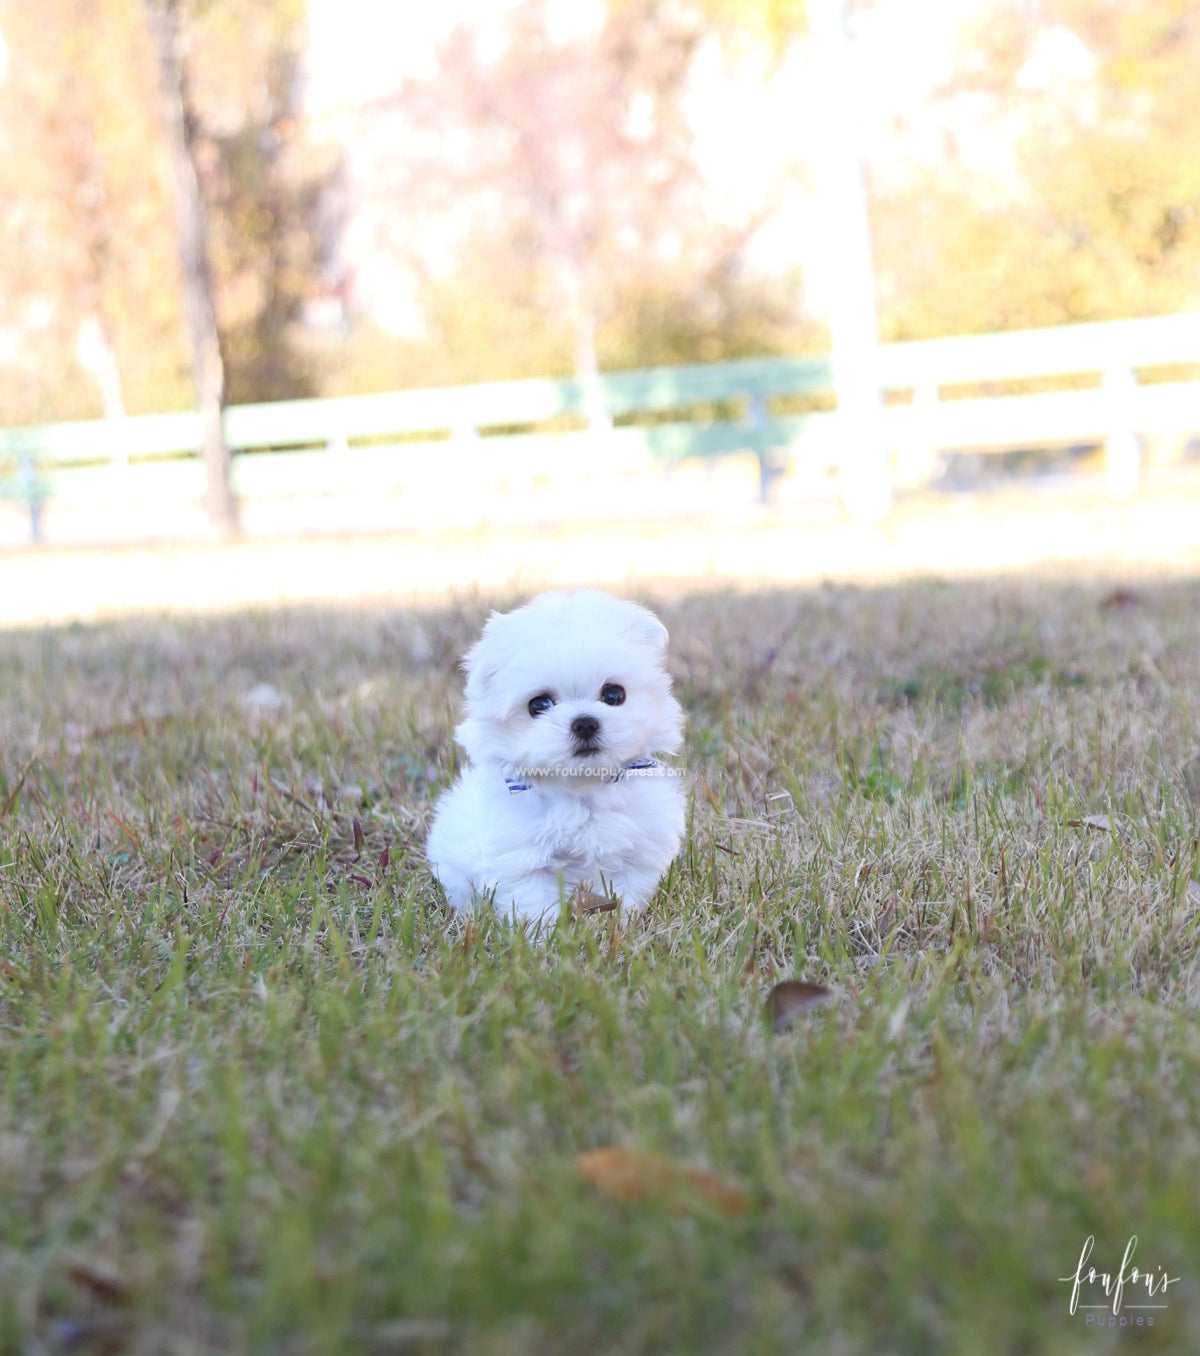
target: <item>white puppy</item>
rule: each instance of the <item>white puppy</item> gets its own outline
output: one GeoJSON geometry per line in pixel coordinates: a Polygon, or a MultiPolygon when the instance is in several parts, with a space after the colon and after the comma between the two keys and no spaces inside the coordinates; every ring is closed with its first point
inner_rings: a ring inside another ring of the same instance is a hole
{"type": "Polygon", "coordinates": [[[466,659],[465,717],[455,734],[471,763],[439,803],[426,848],[430,864],[454,909],[491,898],[499,911],[522,918],[542,919],[579,887],[620,897],[628,910],[642,910],[678,849],[684,832],[685,800],[681,777],[652,755],[674,753],[681,744],[683,717],[664,667],[668,631],[649,610],[598,591],[548,592],[508,614],[493,614],[466,659]]]}

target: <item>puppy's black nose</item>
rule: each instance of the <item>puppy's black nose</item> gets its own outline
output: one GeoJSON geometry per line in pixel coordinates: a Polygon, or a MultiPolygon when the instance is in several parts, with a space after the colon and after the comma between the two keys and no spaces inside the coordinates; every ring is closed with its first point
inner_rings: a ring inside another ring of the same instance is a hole
{"type": "Polygon", "coordinates": [[[574,738],[581,743],[591,742],[600,731],[600,723],[595,717],[588,715],[582,715],[576,717],[572,722],[570,729],[574,738]]]}

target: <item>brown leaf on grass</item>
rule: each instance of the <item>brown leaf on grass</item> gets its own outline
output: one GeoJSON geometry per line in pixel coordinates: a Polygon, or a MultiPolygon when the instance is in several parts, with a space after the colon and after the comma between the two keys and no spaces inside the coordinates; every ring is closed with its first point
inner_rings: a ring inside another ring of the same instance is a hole
{"type": "Polygon", "coordinates": [[[745,1191],[707,1172],[679,1163],[665,1155],[621,1146],[608,1146],[579,1155],[574,1161],[576,1169],[596,1190],[611,1198],[631,1203],[663,1202],[675,1213],[684,1214],[713,1209],[725,1215],[744,1215],[750,1208],[750,1198],[745,1191]]]}
{"type": "Polygon", "coordinates": [[[66,1273],[72,1283],[90,1293],[98,1300],[110,1306],[124,1306],[130,1303],[131,1295],[128,1285],[108,1266],[93,1259],[77,1257],[67,1262],[66,1273]]]}
{"type": "Polygon", "coordinates": [[[1133,590],[1123,587],[1118,587],[1105,596],[1100,604],[1101,610],[1132,609],[1141,605],[1143,601],[1142,596],[1133,590]]]}
{"type": "Polygon", "coordinates": [[[352,820],[352,826],[353,840],[355,852],[361,855],[364,849],[365,839],[361,821],[356,816],[352,820]]]}
{"type": "Polygon", "coordinates": [[[620,905],[619,900],[600,894],[584,886],[579,886],[575,892],[575,900],[579,913],[588,914],[616,911],[620,905]]]}
{"type": "Polygon", "coordinates": [[[380,854],[378,860],[378,869],[381,874],[386,871],[390,860],[390,849],[386,844],[380,854]]]}
{"type": "Polygon", "coordinates": [[[1128,831],[1117,821],[1107,814],[1096,814],[1066,821],[1069,827],[1084,827],[1103,832],[1116,833],[1124,836],[1128,831]]]}
{"type": "Polygon", "coordinates": [[[788,980],[776,984],[768,994],[765,1007],[767,1017],[775,1033],[780,1034],[789,1028],[800,1013],[828,1001],[832,996],[832,992],[823,986],[799,980],[788,980]]]}

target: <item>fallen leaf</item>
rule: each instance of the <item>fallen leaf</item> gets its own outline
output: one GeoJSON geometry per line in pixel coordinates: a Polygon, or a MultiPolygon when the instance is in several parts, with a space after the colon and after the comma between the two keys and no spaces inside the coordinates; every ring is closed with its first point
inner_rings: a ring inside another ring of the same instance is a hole
{"type": "Polygon", "coordinates": [[[734,1215],[747,1213],[752,1202],[745,1191],[707,1172],[682,1164],[664,1155],[621,1146],[609,1146],[576,1156],[575,1167],[597,1191],[614,1199],[632,1203],[656,1201],[666,1203],[675,1213],[686,1214],[698,1209],[715,1209],[721,1214],[734,1215]]]}
{"type": "Polygon", "coordinates": [[[365,840],[361,822],[358,817],[353,817],[352,822],[353,843],[356,853],[361,854],[364,848],[365,840]]]}
{"type": "Polygon", "coordinates": [[[586,914],[615,911],[620,905],[619,900],[598,893],[585,886],[579,886],[575,893],[575,899],[579,912],[586,914]]]}
{"type": "Polygon", "coordinates": [[[76,1258],[67,1263],[66,1273],[72,1283],[88,1291],[99,1300],[112,1306],[124,1306],[130,1302],[131,1296],[127,1285],[110,1267],[88,1258],[76,1258]]]}
{"type": "Polygon", "coordinates": [[[780,1034],[789,1028],[800,1013],[827,1001],[832,997],[832,992],[823,986],[797,980],[788,980],[776,984],[768,994],[765,1007],[767,1017],[775,1033],[780,1034]]]}
{"type": "Polygon", "coordinates": [[[1100,831],[1125,835],[1128,831],[1119,823],[1106,814],[1087,815],[1080,819],[1067,820],[1068,827],[1085,827],[1100,831]]]}
{"type": "Polygon", "coordinates": [[[1100,606],[1102,610],[1125,609],[1130,609],[1140,606],[1144,599],[1136,592],[1127,588],[1119,587],[1112,591],[1101,601],[1100,606]]]}

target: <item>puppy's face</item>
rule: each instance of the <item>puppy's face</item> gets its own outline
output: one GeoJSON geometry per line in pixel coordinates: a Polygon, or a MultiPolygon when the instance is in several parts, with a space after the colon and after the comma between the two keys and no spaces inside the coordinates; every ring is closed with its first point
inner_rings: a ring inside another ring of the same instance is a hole
{"type": "Polygon", "coordinates": [[[680,744],[683,718],[663,665],[668,632],[646,609],[595,591],[545,594],[512,613],[493,616],[465,662],[467,711],[457,736],[474,761],[497,760],[531,777],[593,779],[634,758],[676,750],[680,744]]]}

